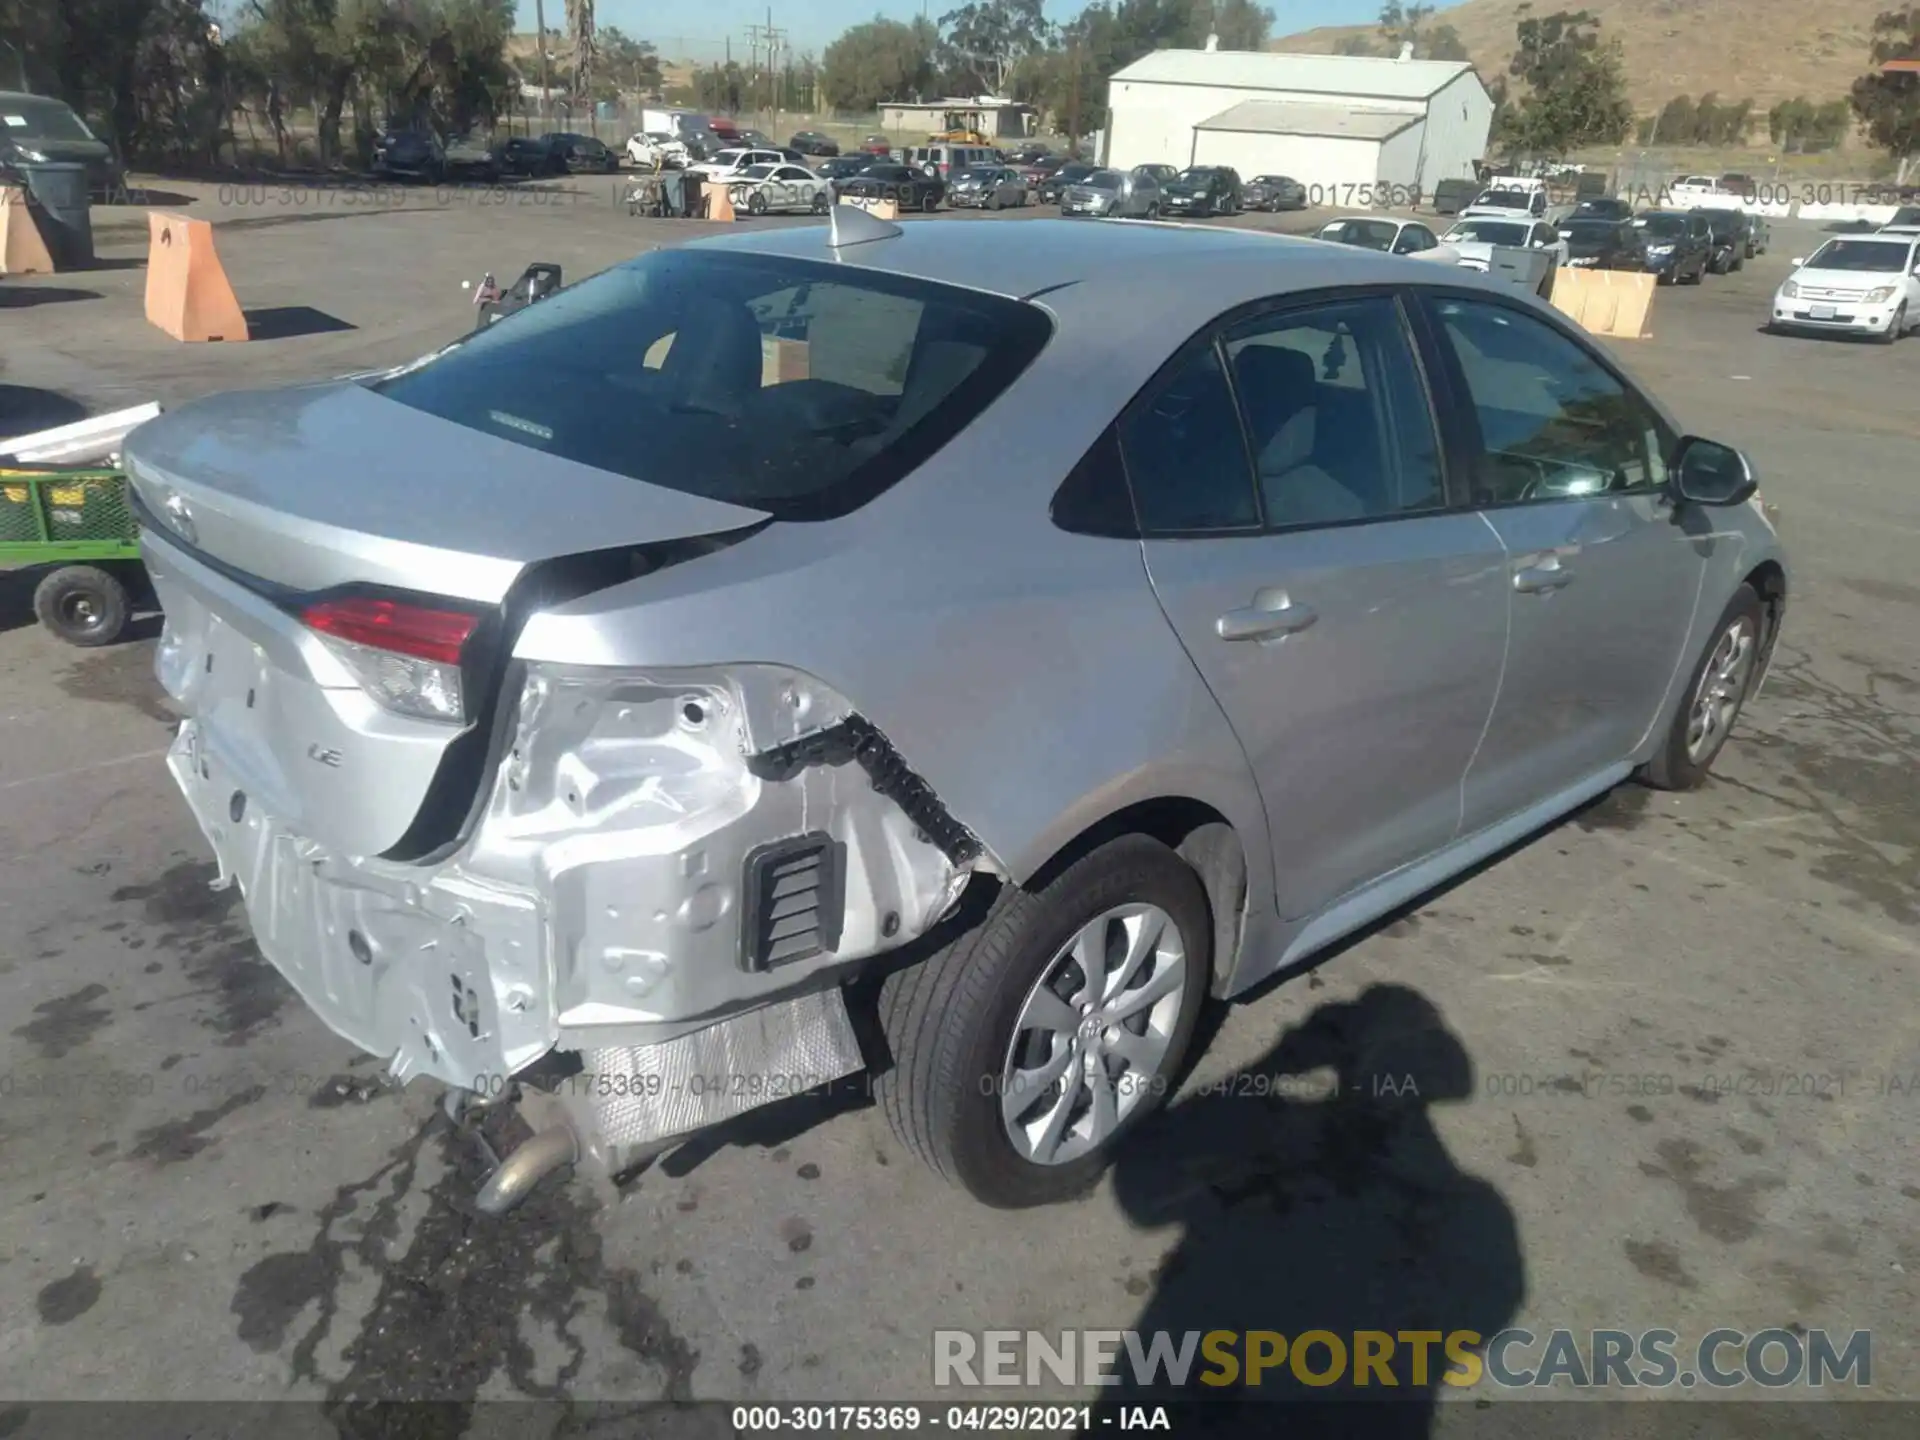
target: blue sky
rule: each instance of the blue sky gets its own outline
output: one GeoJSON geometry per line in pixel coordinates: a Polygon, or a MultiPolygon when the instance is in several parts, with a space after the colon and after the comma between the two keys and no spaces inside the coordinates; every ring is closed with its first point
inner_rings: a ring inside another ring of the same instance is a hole
{"type": "MultiPolygon", "coordinates": [[[[766,23],[768,4],[744,0],[714,0],[698,5],[663,6],[656,0],[597,0],[596,17],[599,26],[616,26],[634,37],[654,40],[670,58],[678,49],[694,59],[717,58],[730,36],[735,57],[745,59],[747,26],[766,23]]],[[[847,27],[878,14],[903,19],[921,12],[919,0],[799,0],[786,4],[772,4],[773,23],[788,30],[788,42],[796,52],[811,51],[817,54],[847,27]]],[[[1268,0],[1276,16],[1274,33],[1285,34],[1325,24],[1368,22],[1380,12],[1379,0],[1268,0]]],[[[1048,15],[1065,19],[1078,12],[1084,2],[1047,0],[1048,15]]],[[[547,24],[556,28],[564,24],[565,0],[545,0],[547,24]]],[[[519,28],[530,32],[534,27],[534,0],[519,0],[519,28]]],[[[956,0],[927,0],[926,13],[934,17],[955,6],[956,0]]]]}

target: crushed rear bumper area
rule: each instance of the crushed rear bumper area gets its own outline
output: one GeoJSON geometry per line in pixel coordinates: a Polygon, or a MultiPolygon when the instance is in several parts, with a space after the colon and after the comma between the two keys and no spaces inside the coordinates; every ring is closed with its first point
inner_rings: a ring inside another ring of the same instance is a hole
{"type": "MultiPolygon", "coordinates": [[[[532,667],[474,831],[448,859],[430,865],[340,855],[282,825],[247,791],[247,750],[198,717],[183,722],[167,762],[218,859],[219,883],[239,885],[261,950],[332,1030],[386,1061],[397,1080],[429,1075],[482,1103],[525,1090],[519,1079],[541,1060],[538,1102],[569,1135],[530,1152],[524,1170],[586,1159],[615,1174],[677,1140],[752,1108],[821,1087],[864,1066],[840,989],[863,961],[922,935],[952,909],[972,871],[998,867],[879,732],[824,686],[792,671],[653,676],[532,667]]],[[[527,1177],[503,1164],[508,1200],[527,1177]]]]}

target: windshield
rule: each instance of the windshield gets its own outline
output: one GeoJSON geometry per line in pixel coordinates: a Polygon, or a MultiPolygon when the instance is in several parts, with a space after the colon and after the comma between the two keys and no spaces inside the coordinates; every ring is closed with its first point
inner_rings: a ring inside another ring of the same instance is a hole
{"type": "Polygon", "coordinates": [[[960,178],[965,181],[976,183],[987,183],[996,180],[999,173],[993,167],[981,166],[973,166],[965,170],[960,178]]]}
{"type": "Polygon", "coordinates": [[[1594,243],[1603,242],[1616,237],[1619,228],[1616,222],[1601,220],[1575,220],[1562,227],[1562,234],[1573,241],[1594,243]]]}
{"type": "Polygon", "coordinates": [[[816,520],[847,513],[901,478],[974,420],[1029,364],[1051,335],[1045,312],[1019,301],[873,270],[768,256],[662,249],[602,273],[505,318],[418,367],[371,385],[388,399],[499,439],[655,485],[760,509],[783,519],[816,520]]]}
{"type": "Polygon", "coordinates": [[[63,103],[42,98],[15,96],[0,103],[0,121],[9,137],[15,140],[92,140],[96,138],[74,112],[63,103]]]}
{"type": "Polygon", "coordinates": [[[737,166],[744,156],[745,152],[738,149],[723,149],[716,154],[713,163],[728,167],[737,166]]]}
{"type": "Polygon", "coordinates": [[[1477,205],[1496,208],[1525,210],[1529,208],[1532,197],[1531,192],[1508,189],[1487,190],[1475,203],[1477,205]]]}
{"type": "Polygon", "coordinates": [[[1080,180],[1095,172],[1096,167],[1083,163],[1075,162],[1063,166],[1057,174],[1060,179],[1071,182],[1080,180]]]}
{"type": "Polygon", "coordinates": [[[1727,234],[1743,227],[1746,222],[1744,212],[1724,210],[1705,210],[1700,212],[1707,222],[1710,232],[1717,236],[1727,234]]]}
{"type": "Polygon", "coordinates": [[[1454,227],[1447,239],[1512,247],[1525,247],[1530,227],[1523,224],[1473,220],[1468,220],[1454,227]]]}
{"type": "Polygon", "coordinates": [[[1808,269],[1885,273],[1899,273],[1907,268],[1907,260],[1911,247],[1903,242],[1896,242],[1842,239],[1830,241],[1819,249],[1806,264],[1808,269]]]}
{"type": "Polygon", "coordinates": [[[1674,215],[1655,215],[1646,217],[1640,224],[1649,234],[1657,237],[1670,239],[1682,237],[1688,233],[1689,221],[1685,217],[1674,215]]]}
{"type": "Polygon", "coordinates": [[[1625,201],[1601,199],[1579,202],[1574,213],[1577,218],[1619,218],[1631,213],[1625,201]]]}
{"type": "Polygon", "coordinates": [[[1390,221],[1357,218],[1332,222],[1319,231],[1318,238],[1383,251],[1389,250],[1397,237],[1399,226],[1390,221]]]}
{"type": "Polygon", "coordinates": [[[1110,170],[1103,170],[1090,175],[1084,182],[1088,187],[1101,190],[1117,190],[1121,185],[1122,178],[1118,172],[1110,170]]]}
{"type": "Polygon", "coordinates": [[[1180,182],[1202,187],[1211,181],[1215,173],[1211,168],[1203,167],[1189,168],[1178,176],[1180,182]]]}

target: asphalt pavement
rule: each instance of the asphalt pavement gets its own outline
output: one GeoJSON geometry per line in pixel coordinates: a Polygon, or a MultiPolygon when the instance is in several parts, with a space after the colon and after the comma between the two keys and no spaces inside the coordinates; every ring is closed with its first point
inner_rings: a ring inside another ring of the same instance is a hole
{"type": "MultiPolygon", "coordinates": [[[[151,674],[153,633],[94,654],[65,648],[31,624],[19,582],[0,578],[0,1230],[0,1404],[23,1424],[41,1402],[72,1398],[271,1399],[497,1398],[811,1400],[931,1399],[935,1329],[1441,1327],[1871,1330],[1873,1395],[1920,1397],[1914,1326],[1920,1261],[1920,460],[1920,338],[1892,348],[1759,334],[1771,290],[1811,235],[1780,223],[1773,252],[1734,275],[1657,293],[1649,338],[1615,347],[1693,429],[1749,451],[1799,570],[1777,668],[1704,791],[1674,797],[1627,786],[1335,953],[1310,974],[1217,1014],[1189,1089],[1091,1198],[1037,1213],[986,1212],[917,1168],[860,1092],[796,1103],[645,1174],[623,1197],[554,1185],[502,1223],[467,1209],[484,1162],[439,1117],[432,1087],[387,1088],[373,1063],[323,1030],[257,955],[160,763],[172,720],[151,674]],[[1232,1081],[1304,1034],[1322,1037],[1328,1066],[1279,1097],[1232,1081]],[[1371,1065],[1414,1075],[1418,1100],[1375,1104],[1335,1081],[1371,1065]]],[[[275,337],[234,346],[179,347],[141,321],[138,215],[102,215],[104,270],[7,284],[0,404],[43,415],[341,372],[414,355],[472,323],[460,281],[552,259],[571,276],[717,227],[629,218],[610,184],[580,182],[553,199],[285,202],[181,187],[190,213],[210,214],[235,289],[275,337]]]]}

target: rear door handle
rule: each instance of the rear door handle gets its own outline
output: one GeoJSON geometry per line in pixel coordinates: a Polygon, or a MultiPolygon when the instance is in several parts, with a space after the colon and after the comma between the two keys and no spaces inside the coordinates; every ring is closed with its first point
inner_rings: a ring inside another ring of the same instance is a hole
{"type": "Polygon", "coordinates": [[[1575,574],[1561,566],[1557,560],[1549,560],[1540,564],[1522,568],[1515,573],[1513,581],[1514,590],[1520,593],[1544,593],[1558,590],[1572,583],[1575,574]]]}
{"type": "Polygon", "coordinates": [[[1222,614],[1216,622],[1216,632],[1223,641],[1261,640],[1289,635],[1306,629],[1317,620],[1317,612],[1304,605],[1290,602],[1283,593],[1257,596],[1254,604],[1222,614]]]}

